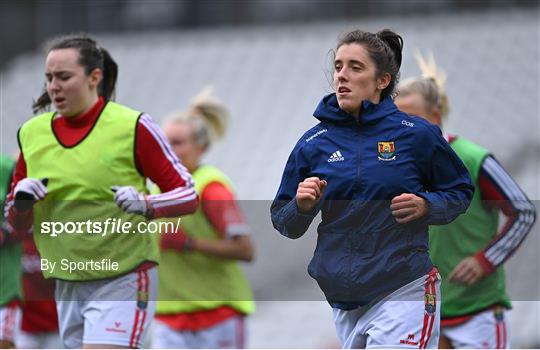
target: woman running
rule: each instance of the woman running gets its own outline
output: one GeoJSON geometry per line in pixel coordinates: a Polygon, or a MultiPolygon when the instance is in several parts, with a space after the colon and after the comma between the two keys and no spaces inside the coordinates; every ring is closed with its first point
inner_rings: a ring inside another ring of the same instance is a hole
{"type": "Polygon", "coordinates": [[[401,36],[386,29],[376,33],[355,30],[344,35],[337,45],[333,65],[333,80],[336,92],[323,97],[313,114],[320,122],[303,135],[294,148],[287,162],[279,189],[271,208],[273,226],[284,236],[294,239],[303,235],[316,215],[321,211],[322,221],[318,228],[317,248],[307,271],[315,278],[333,309],[336,330],[344,348],[399,347],[434,348],[438,345],[439,327],[440,278],[428,256],[428,225],[448,223],[466,210],[473,193],[467,170],[445,141],[437,128],[420,118],[412,118],[398,110],[391,99],[399,76],[403,43],[401,36]]]}
{"type": "Polygon", "coordinates": [[[21,151],[7,203],[8,223],[20,230],[33,228],[35,241],[41,257],[41,268],[45,278],[56,278],[56,296],[60,333],[64,346],[70,348],[141,347],[155,308],[159,249],[156,238],[146,232],[147,221],[158,217],[172,217],[195,212],[198,201],[190,174],[181,164],[161,131],[149,116],[112,101],[118,72],[117,65],[108,52],[85,34],[59,38],[53,42],[48,51],[45,64],[46,90],[33,105],[35,112],[47,110],[52,103],[55,111],[42,113],[23,124],[17,133],[21,151]],[[153,196],[146,194],[146,178],[159,185],[162,194],[153,196]]]}

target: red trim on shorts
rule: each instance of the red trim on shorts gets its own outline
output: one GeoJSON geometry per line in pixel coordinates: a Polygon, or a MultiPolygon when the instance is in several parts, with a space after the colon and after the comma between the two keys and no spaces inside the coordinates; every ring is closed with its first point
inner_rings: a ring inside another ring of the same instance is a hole
{"type": "Polygon", "coordinates": [[[11,308],[8,306],[6,309],[5,313],[5,317],[3,321],[2,330],[2,340],[11,340],[9,337],[10,319],[11,313],[10,315],[11,308]]]}
{"type": "Polygon", "coordinates": [[[202,310],[191,312],[171,314],[166,314],[156,315],[155,318],[164,323],[169,327],[177,331],[196,331],[206,329],[212,327],[233,317],[238,316],[243,316],[244,314],[228,306],[222,306],[215,309],[207,310],[202,310]]]}
{"type": "MultiPolygon", "coordinates": [[[[432,333],[433,327],[435,320],[436,309],[435,309],[433,313],[430,317],[430,324],[429,329],[427,334],[427,338],[424,344],[424,348],[423,346],[424,349],[428,343],[432,333]]],[[[436,297],[436,292],[434,282],[432,282],[430,287],[431,291],[431,292],[435,297],[433,306],[436,308],[436,297]]]]}
{"type": "Polygon", "coordinates": [[[427,330],[428,319],[429,317],[427,313],[424,313],[424,318],[422,330],[419,346],[420,350],[422,348],[423,344],[423,340],[425,336],[426,328],[427,330]]]}
{"type": "Polygon", "coordinates": [[[13,326],[10,330],[9,335],[11,339],[14,339],[14,332],[17,326],[16,322],[18,307],[18,303],[13,304],[13,305],[10,310],[11,314],[11,318],[12,326],[13,326]]]}
{"type": "Polygon", "coordinates": [[[4,319],[2,321],[2,327],[1,340],[8,340],[8,336],[7,335],[9,328],[9,319],[10,315],[9,313],[10,309],[9,304],[6,308],[5,312],[4,316],[5,315],[4,319]]]}
{"type": "Polygon", "coordinates": [[[496,349],[501,349],[501,333],[500,326],[499,322],[496,322],[496,349]]]}
{"type": "Polygon", "coordinates": [[[240,316],[236,318],[236,338],[237,336],[236,343],[236,347],[240,349],[242,349],[246,346],[244,346],[245,340],[245,332],[244,321],[244,317],[240,316]]]}
{"type": "Polygon", "coordinates": [[[499,304],[494,304],[487,307],[469,314],[451,317],[444,318],[441,318],[441,328],[448,327],[452,327],[464,324],[475,316],[487,310],[496,308],[497,307],[501,307],[505,308],[503,305],[499,304]]]}
{"type": "Polygon", "coordinates": [[[505,349],[507,341],[506,324],[503,318],[502,320],[501,320],[495,319],[496,323],[496,349],[505,349]]]}
{"type": "MultiPolygon", "coordinates": [[[[146,305],[146,306],[142,312],[143,316],[142,315],[142,320],[140,324],[139,330],[135,344],[139,344],[141,339],[141,337],[144,331],[144,326],[147,314],[147,309],[148,305],[146,305]]],[[[143,272],[142,270],[143,278],[143,291],[145,294],[148,299],[148,292],[149,288],[148,287],[149,283],[148,278],[148,270],[144,270],[143,272]]]]}
{"type": "Polygon", "coordinates": [[[446,327],[452,327],[460,325],[467,322],[468,321],[474,317],[474,315],[464,315],[466,316],[461,316],[444,319],[441,319],[441,328],[446,327]]]}
{"type": "Polygon", "coordinates": [[[503,320],[502,324],[503,332],[503,342],[502,347],[506,349],[507,341],[507,335],[506,324],[503,320]]]}
{"type": "Polygon", "coordinates": [[[3,337],[1,340],[13,341],[13,334],[15,326],[16,315],[17,309],[20,301],[16,299],[11,301],[3,307],[7,310],[6,311],[5,316],[2,327],[2,331],[3,337]]]}
{"type": "MultiPolygon", "coordinates": [[[[134,347],[134,341],[137,327],[139,318],[139,314],[140,312],[138,307],[136,307],[135,318],[132,330],[132,334],[131,334],[129,346],[132,348],[134,347]]],[[[141,289],[141,271],[137,272],[137,294],[141,289]]]]}
{"type": "Polygon", "coordinates": [[[152,261],[144,261],[133,270],[132,272],[138,272],[148,270],[152,268],[157,266],[157,263],[156,263],[152,261]]]}
{"type": "Polygon", "coordinates": [[[431,336],[433,328],[435,321],[437,302],[436,297],[436,289],[435,285],[437,278],[438,270],[434,267],[429,273],[426,279],[425,284],[425,294],[430,294],[434,295],[433,306],[435,309],[431,314],[426,310],[429,304],[429,300],[425,297],[425,306],[423,327],[419,344],[419,349],[424,349],[427,345],[431,336]]]}

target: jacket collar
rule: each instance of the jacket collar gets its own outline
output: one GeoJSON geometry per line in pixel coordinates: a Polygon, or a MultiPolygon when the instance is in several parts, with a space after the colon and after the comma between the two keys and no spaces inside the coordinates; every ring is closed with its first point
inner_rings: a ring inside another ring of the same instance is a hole
{"type": "MultiPolygon", "coordinates": [[[[314,113],[314,117],[323,122],[329,122],[337,124],[351,124],[356,123],[355,118],[340,108],[338,104],[336,94],[332,93],[333,94],[326,95],[319,103],[314,113]]],[[[362,105],[359,118],[359,124],[371,124],[379,121],[385,117],[397,111],[397,108],[389,95],[376,104],[366,100],[362,101],[362,105]]]]}

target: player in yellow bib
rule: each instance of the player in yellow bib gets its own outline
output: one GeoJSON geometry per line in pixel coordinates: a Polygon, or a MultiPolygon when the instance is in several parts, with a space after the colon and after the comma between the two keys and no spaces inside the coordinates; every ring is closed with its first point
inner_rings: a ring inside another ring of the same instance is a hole
{"type": "Polygon", "coordinates": [[[224,106],[206,90],[195,99],[191,108],[185,113],[174,114],[163,128],[174,150],[193,175],[196,190],[200,197],[199,207],[195,214],[183,217],[179,232],[162,234],[162,257],[159,269],[159,285],[156,321],[154,327],[153,346],[157,348],[243,348],[245,344],[245,317],[255,310],[251,289],[237,261],[250,261],[254,253],[246,223],[233,195],[229,179],[216,167],[200,164],[201,158],[213,142],[225,132],[227,112],[224,106]]]}
{"type": "Polygon", "coordinates": [[[56,297],[61,338],[66,348],[140,348],[154,313],[157,288],[157,265],[159,261],[159,248],[155,237],[147,232],[148,221],[160,217],[174,217],[194,212],[198,202],[191,176],[175,156],[162,132],[148,115],[111,101],[114,92],[118,70],[117,65],[108,52],[85,34],[56,39],[50,46],[45,64],[46,90],[33,105],[35,112],[46,110],[52,103],[54,111],[40,114],[24,123],[18,134],[21,155],[18,160],[7,204],[8,222],[18,230],[33,229],[34,238],[41,257],[41,269],[45,277],[56,279],[56,297]],[[153,196],[146,194],[147,177],[159,186],[162,194],[153,196]]]}

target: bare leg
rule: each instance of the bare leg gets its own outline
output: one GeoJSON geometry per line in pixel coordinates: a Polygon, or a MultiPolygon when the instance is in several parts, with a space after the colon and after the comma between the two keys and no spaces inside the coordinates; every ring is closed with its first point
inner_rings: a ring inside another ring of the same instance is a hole
{"type": "Polygon", "coordinates": [[[15,347],[14,343],[10,341],[4,340],[0,340],[0,349],[14,349],[15,347]]]}
{"type": "Polygon", "coordinates": [[[439,349],[453,349],[453,347],[451,341],[446,337],[442,335],[440,335],[439,340],[439,349]]]}

